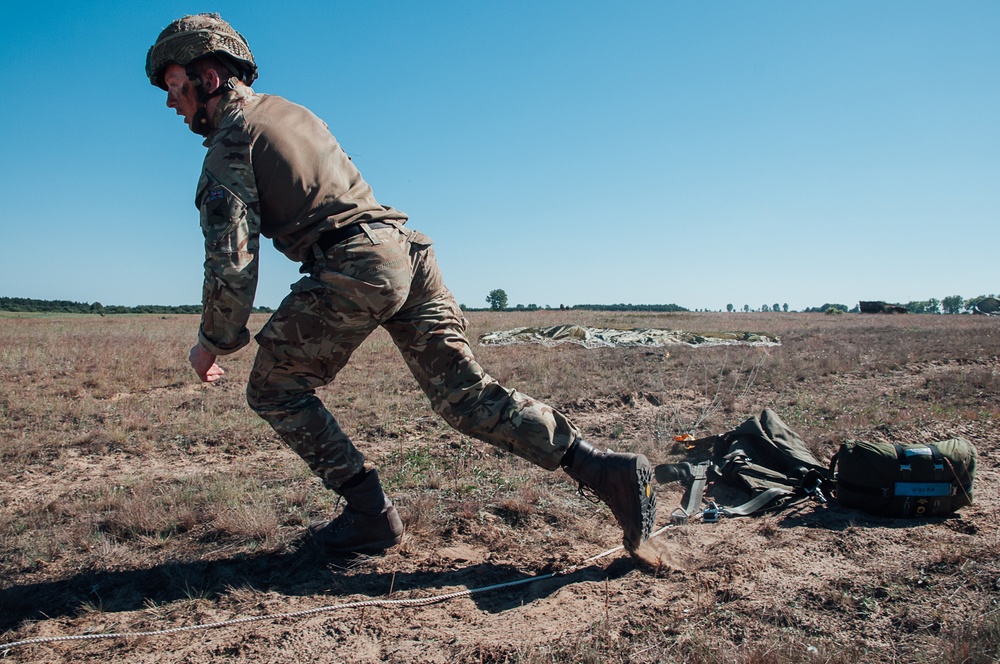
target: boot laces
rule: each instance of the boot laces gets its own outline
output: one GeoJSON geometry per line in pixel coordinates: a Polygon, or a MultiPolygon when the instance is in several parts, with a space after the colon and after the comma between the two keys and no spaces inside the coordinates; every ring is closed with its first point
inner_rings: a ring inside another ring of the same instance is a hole
{"type": "Polygon", "coordinates": [[[331,521],[327,528],[328,528],[330,533],[336,533],[351,527],[355,521],[354,516],[350,510],[344,509],[340,514],[331,521]]]}
{"type": "Polygon", "coordinates": [[[600,504],[605,502],[597,490],[584,484],[583,482],[579,482],[577,491],[580,496],[589,502],[596,504],[600,504]]]}

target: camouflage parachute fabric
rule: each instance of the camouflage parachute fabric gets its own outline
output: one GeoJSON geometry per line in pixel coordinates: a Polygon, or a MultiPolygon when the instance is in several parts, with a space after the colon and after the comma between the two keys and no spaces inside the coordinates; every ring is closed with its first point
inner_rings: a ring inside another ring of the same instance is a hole
{"type": "Polygon", "coordinates": [[[994,316],[1000,315],[1000,300],[994,297],[988,297],[980,300],[972,307],[973,313],[994,316]]]}
{"type": "Polygon", "coordinates": [[[694,333],[677,330],[655,329],[616,329],[584,327],[579,325],[568,324],[548,327],[521,327],[508,330],[489,332],[480,336],[479,343],[486,345],[505,345],[535,343],[550,346],[566,343],[573,343],[589,348],[612,347],[654,347],[683,344],[692,346],[742,345],[763,346],[780,346],[780,340],[777,336],[742,331],[724,332],[706,332],[694,333]]]}

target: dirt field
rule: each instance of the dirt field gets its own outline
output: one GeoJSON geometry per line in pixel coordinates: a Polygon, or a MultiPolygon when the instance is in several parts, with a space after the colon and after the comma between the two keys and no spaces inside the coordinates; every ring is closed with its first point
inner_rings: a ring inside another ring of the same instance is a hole
{"type": "MultiPolygon", "coordinates": [[[[921,442],[964,436],[980,451],[974,505],[945,520],[899,521],[812,502],[770,515],[668,528],[655,539],[662,564],[644,570],[619,549],[620,535],[607,508],[581,499],[566,474],[543,471],[452,431],[432,413],[386,335],[378,332],[358,351],[335,385],[320,394],[381,474],[407,525],[406,540],[384,556],[331,559],[300,538],[307,523],[337,513],[336,501],[243,402],[253,347],[222,360],[228,376],[217,386],[201,386],[185,363],[198,318],[145,316],[0,318],[0,649],[24,639],[144,632],[251,618],[259,620],[166,634],[21,645],[5,650],[8,661],[41,662],[651,662],[992,662],[1000,660],[1000,477],[1000,319],[974,316],[771,314],[648,314],[542,311],[530,313],[470,314],[470,335],[525,325],[585,324],[601,327],[654,327],[699,332],[745,330],[779,335],[781,347],[585,349],[573,346],[476,347],[480,362],[497,378],[568,413],[593,444],[646,453],[655,464],[688,457],[672,436],[721,433],[770,406],[826,461],[844,439],[921,442]],[[541,579],[429,604],[340,605],[367,600],[412,600],[533,578],[541,579]]],[[[659,486],[660,526],[681,500],[681,486],[659,486]]]]}

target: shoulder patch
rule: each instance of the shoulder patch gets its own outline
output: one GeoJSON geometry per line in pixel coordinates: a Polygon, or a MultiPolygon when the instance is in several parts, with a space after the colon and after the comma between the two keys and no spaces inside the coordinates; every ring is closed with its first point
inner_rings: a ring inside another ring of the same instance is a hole
{"type": "Polygon", "coordinates": [[[226,189],[220,186],[216,186],[209,189],[206,197],[206,201],[215,201],[224,199],[226,195],[226,189]]]}

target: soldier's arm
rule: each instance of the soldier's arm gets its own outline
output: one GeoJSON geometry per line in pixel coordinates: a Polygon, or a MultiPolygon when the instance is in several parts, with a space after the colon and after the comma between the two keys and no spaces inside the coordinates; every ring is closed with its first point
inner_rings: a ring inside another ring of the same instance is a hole
{"type": "Polygon", "coordinates": [[[255,191],[247,191],[236,182],[224,183],[206,169],[199,190],[199,204],[202,228],[205,238],[205,264],[202,319],[199,331],[199,344],[208,354],[219,355],[233,353],[249,343],[250,335],[247,324],[251,312],[258,278],[259,244],[259,216],[253,204],[248,205],[246,201],[255,202],[255,191]]]}

